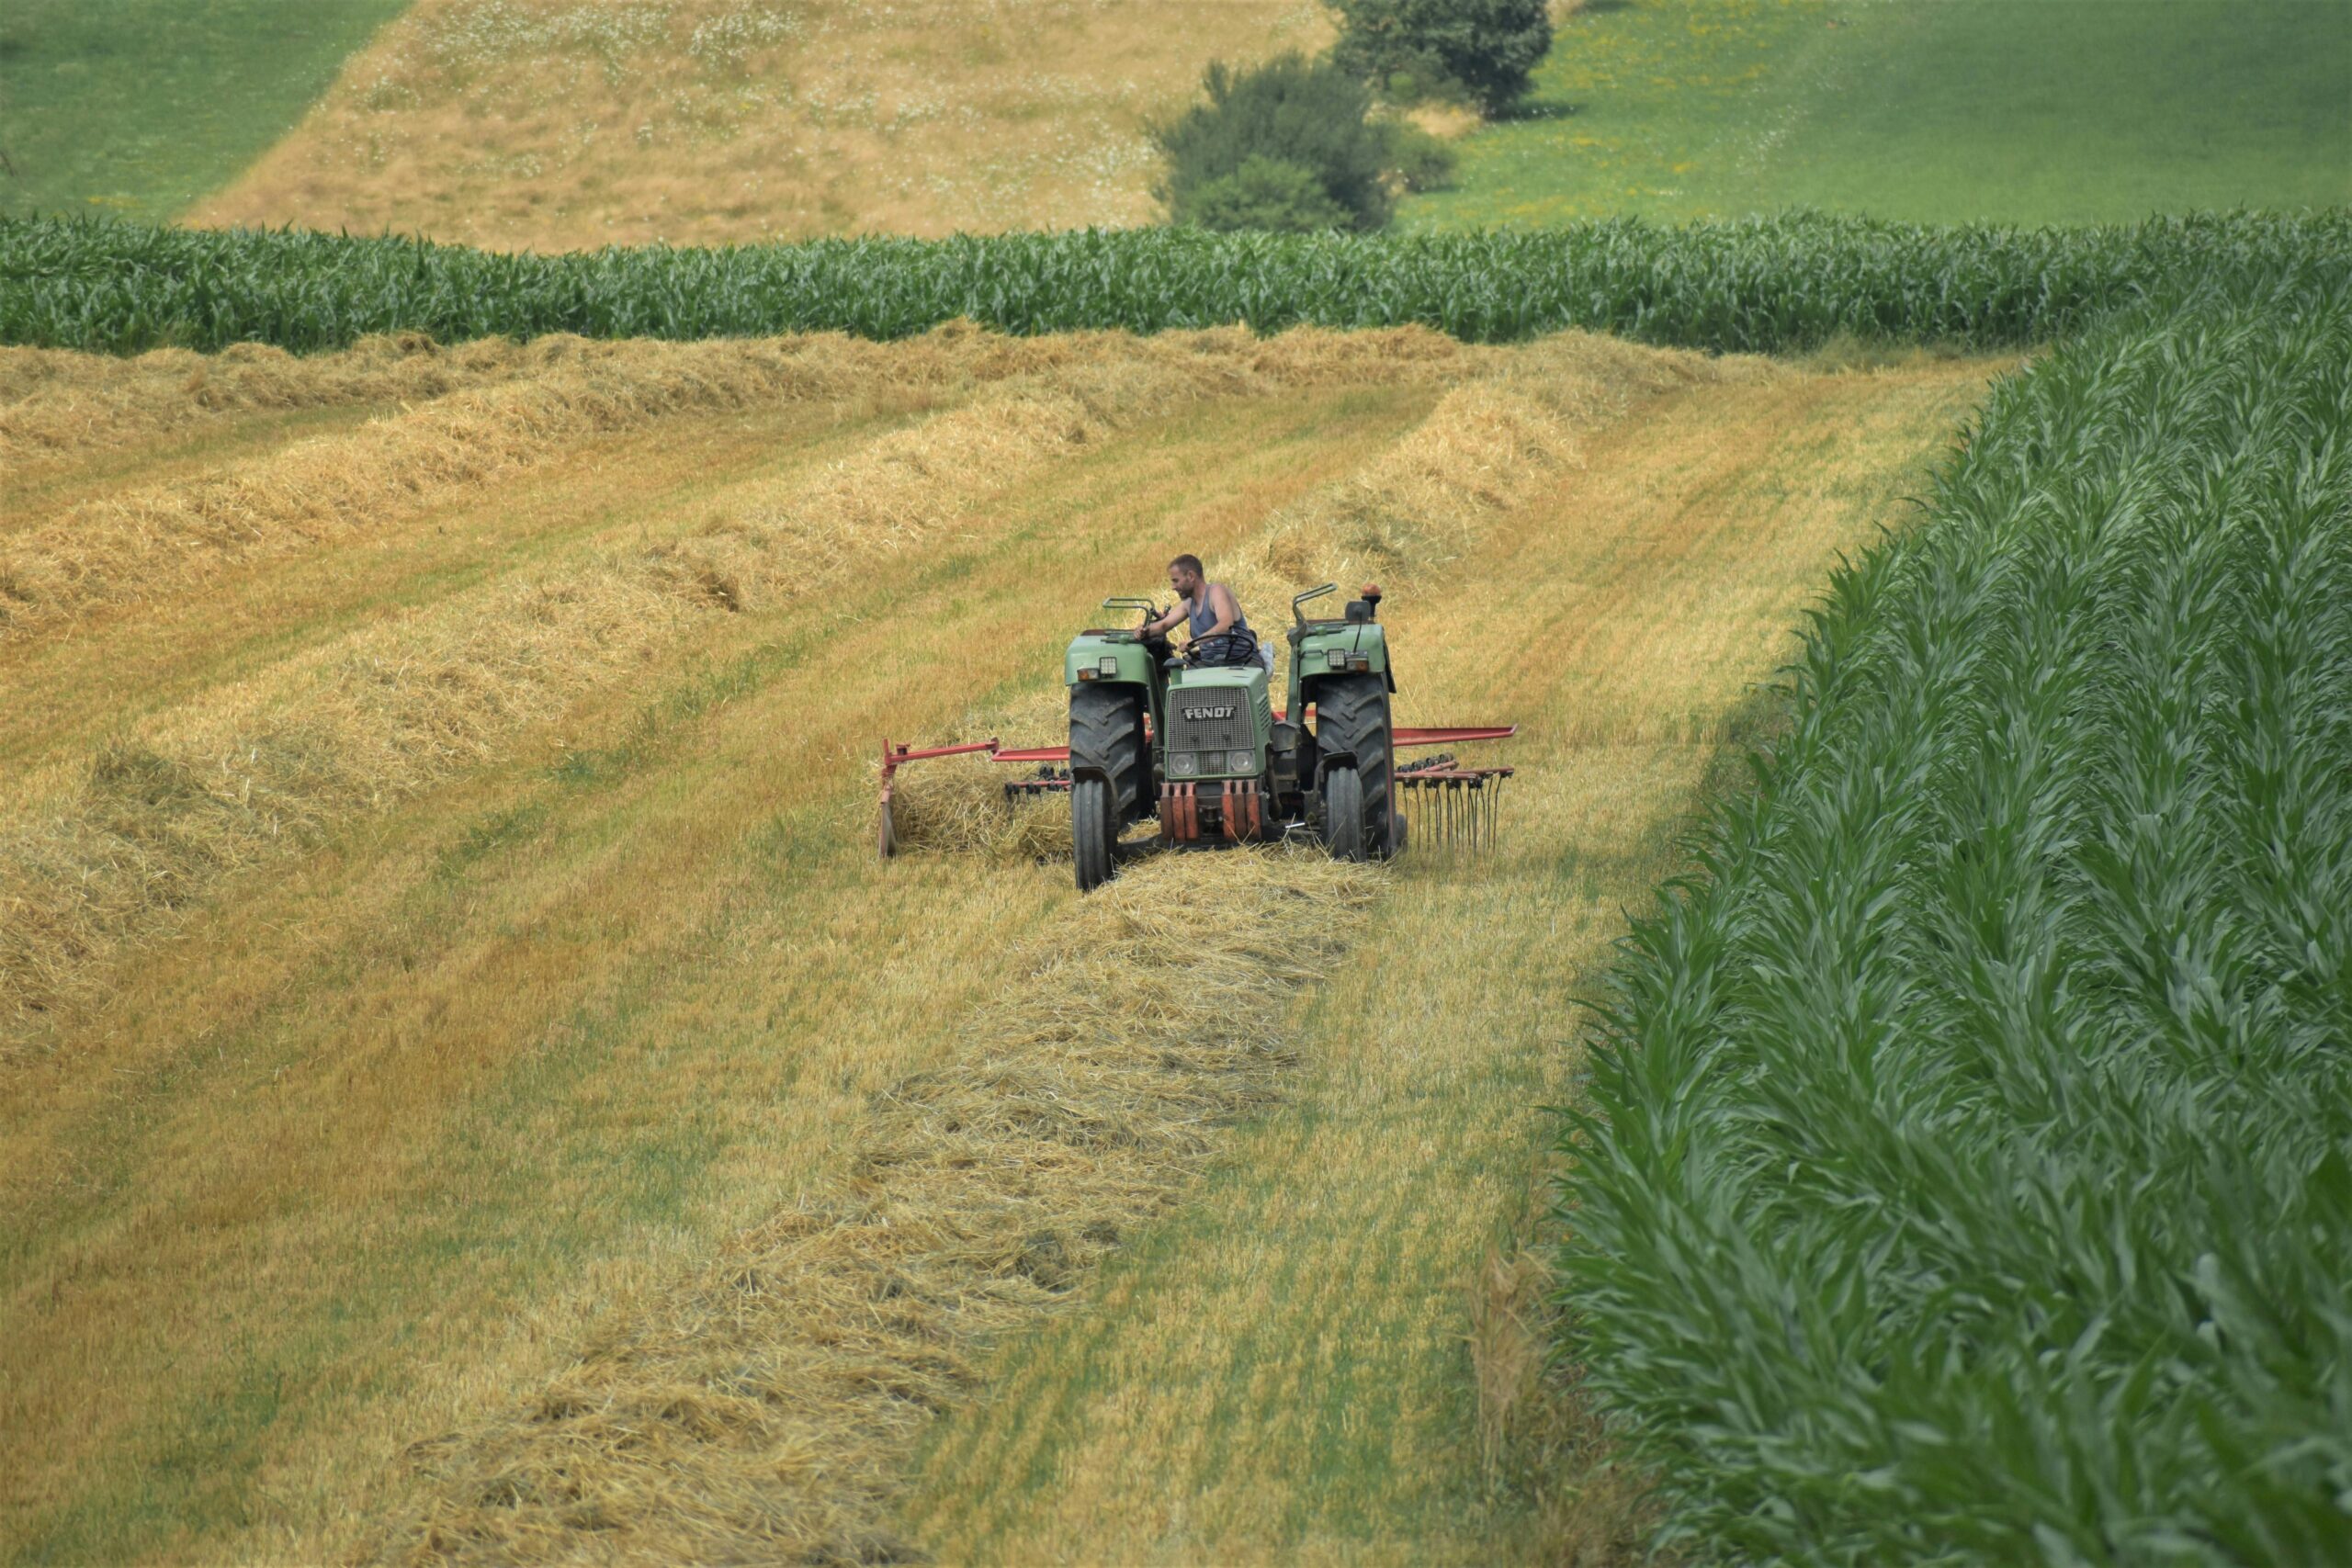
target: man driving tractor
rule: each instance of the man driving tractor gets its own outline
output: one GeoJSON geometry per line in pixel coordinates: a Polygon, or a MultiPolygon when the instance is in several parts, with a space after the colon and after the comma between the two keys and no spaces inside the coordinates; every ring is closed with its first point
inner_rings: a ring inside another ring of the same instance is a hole
{"type": "Polygon", "coordinates": [[[1188,623],[1192,648],[1204,662],[1244,664],[1255,661],[1271,672],[1273,663],[1272,647],[1258,640],[1227,584],[1206,582],[1202,562],[1195,555],[1181,554],[1168,564],[1169,581],[1180,603],[1162,616],[1147,621],[1142,630],[1147,637],[1163,636],[1181,623],[1188,623]]]}

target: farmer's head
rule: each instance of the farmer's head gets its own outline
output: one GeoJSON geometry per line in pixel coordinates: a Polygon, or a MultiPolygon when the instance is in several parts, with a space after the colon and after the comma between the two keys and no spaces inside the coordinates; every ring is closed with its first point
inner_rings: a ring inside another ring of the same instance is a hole
{"type": "Polygon", "coordinates": [[[1204,570],[1201,560],[1193,554],[1182,554],[1172,559],[1168,566],[1169,581],[1173,591],[1182,598],[1196,600],[1204,585],[1204,570]]]}

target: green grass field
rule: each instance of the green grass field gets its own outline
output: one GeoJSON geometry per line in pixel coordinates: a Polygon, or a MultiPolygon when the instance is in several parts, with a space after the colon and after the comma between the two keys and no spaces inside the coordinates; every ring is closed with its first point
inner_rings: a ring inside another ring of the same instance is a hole
{"type": "Polygon", "coordinates": [[[1934,4],[1759,0],[1597,0],[1564,23],[1521,118],[1480,130],[1463,141],[1458,189],[1407,200],[1401,221],[1423,229],[1540,223],[1629,212],[1670,220],[1810,207],[1927,221],[2101,222],[2189,209],[2340,204],[2352,199],[2352,5],[2341,0],[1940,0],[1934,4]]]}
{"type": "Polygon", "coordinates": [[[401,9],[406,0],[13,0],[0,11],[0,209],[8,212],[104,212],[160,221],[227,182],[287,131],[332,79],[345,56],[401,9]]]}

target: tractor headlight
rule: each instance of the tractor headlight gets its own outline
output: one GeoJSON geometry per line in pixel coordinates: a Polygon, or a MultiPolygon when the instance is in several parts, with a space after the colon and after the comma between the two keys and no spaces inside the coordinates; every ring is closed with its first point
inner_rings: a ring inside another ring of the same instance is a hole
{"type": "Polygon", "coordinates": [[[1253,750],[1234,750],[1226,758],[1227,771],[1236,773],[1250,773],[1256,772],[1256,757],[1253,750]]]}
{"type": "Polygon", "coordinates": [[[1119,671],[1118,659],[1114,656],[1104,656],[1099,660],[1098,667],[1099,672],[1104,676],[1115,676],[1119,671]]]}
{"type": "Polygon", "coordinates": [[[1171,774],[1180,777],[1194,776],[1199,771],[1199,758],[1195,752],[1172,752],[1170,756],[1169,767],[1171,774]]]}
{"type": "Polygon", "coordinates": [[[1338,670],[1345,668],[1347,661],[1347,655],[1344,650],[1333,649],[1328,653],[1328,664],[1330,669],[1338,670]]]}

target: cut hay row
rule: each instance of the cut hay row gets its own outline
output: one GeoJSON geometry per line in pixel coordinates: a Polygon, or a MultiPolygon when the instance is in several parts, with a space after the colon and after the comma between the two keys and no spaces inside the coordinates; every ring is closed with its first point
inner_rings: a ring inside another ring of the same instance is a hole
{"type": "Polygon", "coordinates": [[[686,606],[643,574],[606,567],[541,582],[507,583],[321,649],[265,683],[238,687],[164,716],[104,748],[63,796],[0,829],[0,1037],[92,992],[108,961],[198,898],[224,874],[311,845],[337,820],[380,808],[490,755],[515,729],[553,716],[582,694],[623,675],[680,633],[686,606]]]}
{"type": "Polygon", "coordinates": [[[1548,338],[1498,363],[1490,375],[1449,391],[1419,429],[1363,471],[1287,509],[1240,553],[1230,573],[1249,603],[1266,604],[1268,630],[1283,625],[1295,587],[1330,580],[1351,588],[1365,580],[1405,584],[1438,572],[1470,547],[1498,521],[1581,465],[1579,442],[1645,400],[1695,383],[1760,378],[1775,373],[1765,361],[1639,348],[1610,338],[1573,333],[1548,338]]]}
{"type": "Polygon", "coordinates": [[[1376,334],[1351,342],[1312,333],[1268,344],[1229,332],[1177,338],[1015,342],[977,333],[948,333],[946,360],[987,375],[1036,364],[1067,367],[1008,382],[979,401],[880,437],[861,454],[788,487],[758,480],[722,498],[703,531],[526,581],[502,581],[309,651],[270,675],[157,717],[104,750],[67,789],[0,827],[0,1020],[24,1025],[86,991],[107,961],[233,869],[313,841],[335,821],[384,806],[491,757],[510,737],[687,638],[696,612],[773,607],[933,538],[954,521],[984,526],[968,507],[1148,416],[1195,398],[1441,370],[1467,352],[1427,333],[1376,334]]]}
{"type": "MultiPolygon", "coordinates": [[[[1585,333],[1566,333],[1484,362],[1490,367],[1470,383],[1448,390],[1424,422],[1360,471],[1272,515],[1261,530],[1210,566],[1254,612],[1262,635],[1279,637],[1293,593],[1326,580],[1353,586],[1370,577],[1395,585],[1426,581],[1477,542],[1494,525],[1579,464],[1578,442],[1653,398],[1695,383],[1758,379],[1776,373],[1767,362],[1644,348],[1585,333]]],[[[1023,861],[1069,852],[1069,824],[1057,801],[1014,805],[1003,796],[1007,769],[961,760],[906,770],[896,777],[893,800],[894,831],[901,848],[1023,861]]],[[[1057,689],[967,712],[938,742],[1058,736],[1066,726],[1066,698],[1057,689]]]]}
{"type": "Polygon", "coordinates": [[[889,1508],[907,1461],[932,1416],[976,1391],[976,1356],[994,1340],[1076,1304],[1095,1264],[1170,1205],[1216,1149],[1222,1126],[1276,1094],[1288,1058],[1281,1026],[1296,992],[1326,976],[1353,939],[1382,874],[1306,852],[1240,852],[1220,862],[1218,919],[1203,923],[1180,911],[1189,869],[1177,862],[1142,865],[1086,902],[1023,959],[1023,977],[960,1033],[947,1065],[900,1084],[875,1103],[846,1177],[737,1238],[695,1278],[612,1312],[568,1371],[528,1404],[408,1450],[428,1482],[424,1499],[379,1548],[393,1561],[494,1563],[573,1560],[877,1562],[908,1560],[913,1548],[893,1531],[889,1508]]]}
{"type": "MultiPolygon", "coordinates": [[[[1186,333],[1146,340],[1109,333],[1057,340],[1011,339],[952,324],[910,344],[886,347],[833,334],[741,343],[610,344],[560,337],[506,351],[522,368],[508,384],[460,390],[353,432],[300,441],[283,450],[232,462],[208,478],[96,498],[0,547],[0,638],[59,628],[98,607],[180,592],[233,568],[389,527],[422,514],[436,501],[546,463],[587,438],[644,425],[663,416],[779,401],[849,401],[891,387],[918,389],[942,400],[973,388],[1025,377],[1054,377],[1091,407],[1154,412],[1185,397],[1233,395],[1335,378],[1436,372],[1471,352],[1427,332],[1340,335],[1306,331],[1264,344],[1238,332],[1186,333]]],[[[888,510],[892,475],[921,490],[932,476],[887,464],[876,508],[888,510]]],[[[722,563],[731,547],[717,538],[695,551],[722,563]]],[[[737,520],[764,548],[762,517],[737,520]]]]}
{"type": "Polygon", "coordinates": [[[394,525],[467,488],[486,485],[548,460],[585,439],[641,425],[668,413],[739,406],[756,399],[841,397],[865,377],[855,352],[835,355],[839,344],[817,338],[786,344],[608,345],[565,339],[532,352],[533,370],[504,384],[460,390],[348,433],[316,437],[228,466],[209,477],[93,499],[0,548],[0,637],[21,637],[61,626],[99,606],[149,599],[190,588],[235,567],[394,525]]]}
{"type": "Polygon", "coordinates": [[[421,333],[367,336],[342,353],[301,357],[262,344],[239,344],[209,355],[177,348],[157,349],[124,361],[53,349],[0,348],[0,462],[18,476],[96,452],[171,438],[258,412],[284,412],[342,406],[415,403],[541,373],[555,357],[538,345],[490,337],[444,348],[421,333]]]}

